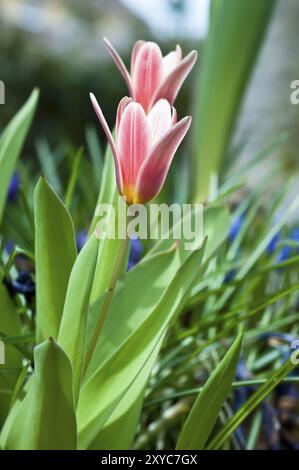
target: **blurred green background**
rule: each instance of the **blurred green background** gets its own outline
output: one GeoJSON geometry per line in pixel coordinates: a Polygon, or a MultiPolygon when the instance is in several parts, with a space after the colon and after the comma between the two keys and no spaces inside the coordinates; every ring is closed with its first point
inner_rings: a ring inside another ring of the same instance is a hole
{"type": "MultiPolygon", "coordinates": [[[[102,36],[106,35],[120,52],[126,63],[129,63],[132,45],[139,38],[160,41],[165,52],[174,47],[177,41],[176,31],[185,29],[185,8],[189,9],[187,15],[190,19],[189,2],[179,1],[161,1],[166,11],[164,20],[165,28],[163,32],[163,23],[158,32],[152,29],[150,16],[144,2],[145,21],[133,7],[135,2],[90,0],[80,1],[76,0],[68,1],[44,0],[40,1],[24,0],[4,1],[0,2],[0,77],[6,85],[6,105],[1,107],[0,124],[2,128],[25,100],[33,87],[38,86],[42,92],[37,118],[30,136],[32,142],[36,136],[46,135],[50,143],[56,144],[58,140],[67,139],[80,146],[83,142],[86,123],[95,121],[88,94],[91,90],[96,94],[112,126],[115,110],[119,100],[127,93],[126,86],[104,47],[102,36]],[[174,27],[169,30],[170,23],[174,27]]],[[[179,40],[184,43],[186,52],[193,45],[198,46],[196,38],[186,32],[179,40]]],[[[189,87],[186,86],[180,99],[180,109],[185,108],[189,87]]]]}

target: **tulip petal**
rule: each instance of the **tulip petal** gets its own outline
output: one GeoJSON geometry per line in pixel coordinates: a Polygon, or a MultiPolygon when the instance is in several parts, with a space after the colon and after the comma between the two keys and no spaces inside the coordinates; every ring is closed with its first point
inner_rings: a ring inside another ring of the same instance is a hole
{"type": "Polygon", "coordinates": [[[149,142],[150,142],[146,115],[141,105],[135,102],[131,102],[126,106],[122,115],[119,127],[117,139],[117,152],[122,170],[123,182],[123,192],[127,199],[127,202],[131,202],[131,194],[135,189],[135,185],[138,171],[144,160],[147,156],[149,151],[149,142]]]}
{"type": "Polygon", "coordinates": [[[165,56],[163,58],[163,68],[164,76],[166,76],[172,72],[179,64],[182,59],[182,51],[181,47],[177,44],[175,51],[172,51],[165,56]]]}
{"type": "Polygon", "coordinates": [[[167,100],[162,99],[157,101],[148,114],[147,119],[151,135],[151,146],[153,146],[162,136],[167,131],[172,127],[172,108],[167,100]]]}
{"type": "Polygon", "coordinates": [[[178,117],[176,109],[172,106],[172,123],[173,127],[177,122],[177,119],[178,117]]]}
{"type": "Polygon", "coordinates": [[[176,124],[168,131],[162,137],[156,144],[142,165],[138,174],[136,185],[136,193],[138,196],[138,203],[144,203],[149,201],[155,197],[160,191],[164,183],[170,166],[175,153],[187,132],[191,123],[191,117],[185,117],[176,124]]]}
{"type": "Polygon", "coordinates": [[[122,178],[121,169],[117,152],[113,137],[104,116],[102,111],[93,93],[90,93],[90,98],[92,102],[93,107],[99,120],[106,135],[108,141],[110,145],[114,161],[116,176],[117,186],[120,193],[122,192],[122,178]]]}
{"type": "Polygon", "coordinates": [[[197,51],[192,51],[187,55],[171,73],[167,75],[157,90],[154,97],[154,101],[163,98],[167,99],[171,104],[173,104],[180,89],[183,83],[192,69],[197,59],[197,51]]]}
{"type": "Polygon", "coordinates": [[[134,45],[132,50],[131,59],[131,69],[130,67],[131,77],[133,74],[134,68],[137,56],[138,53],[141,48],[145,43],[146,42],[142,40],[138,40],[134,45]]]}
{"type": "Polygon", "coordinates": [[[117,112],[116,123],[116,135],[118,135],[118,132],[121,119],[124,110],[128,104],[132,102],[132,98],[127,97],[123,97],[125,98],[122,98],[118,106],[117,112]]]}
{"type": "Polygon", "coordinates": [[[130,95],[133,96],[133,92],[132,85],[131,77],[124,63],[118,53],[107,38],[105,36],[103,39],[106,47],[108,51],[115,63],[120,72],[124,79],[127,85],[129,92],[130,95]]]}
{"type": "Polygon", "coordinates": [[[158,45],[151,42],[147,42],[142,45],[137,55],[132,78],[132,84],[134,92],[134,100],[140,103],[146,112],[149,110],[156,90],[159,86],[161,82],[163,74],[162,59],[162,54],[158,45]]]}

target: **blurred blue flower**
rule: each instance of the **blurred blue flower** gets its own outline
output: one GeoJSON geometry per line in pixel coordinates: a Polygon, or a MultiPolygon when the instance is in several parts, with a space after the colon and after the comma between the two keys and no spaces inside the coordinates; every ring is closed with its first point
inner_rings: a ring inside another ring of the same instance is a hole
{"type": "MultiPolygon", "coordinates": [[[[236,389],[234,392],[233,409],[236,410],[244,404],[248,398],[250,394],[252,389],[249,387],[243,387],[236,389]]],[[[249,380],[251,377],[250,371],[247,368],[245,363],[243,359],[241,358],[238,363],[237,365],[236,374],[236,380],[239,381],[249,380]]]]}
{"type": "MultiPolygon", "coordinates": [[[[275,389],[275,394],[277,398],[286,397],[289,399],[298,400],[299,396],[296,384],[291,382],[281,382],[275,389]]],[[[289,375],[289,377],[293,377],[297,375],[295,371],[292,371],[289,375]]]]}
{"type": "Polygon", "coordinates": [[[143,246],[140,240],[141,239],[136,238],[131,240],[129,258],[127,267],[127,271],[128,271],[134,267],[140,260],[143,252],[143,246]]]}
{"type": "Polygon", "coordinates": [[[11,240],[8,240],[5,245],[5,247],[4,247],[7,254],[10,255],[12,251],[13,251],[15,247],[15,243],[11,240]]]}
{"type": "Polygon", "coordinates": [[[4,279],[4,283],[12,297],[19,293],[24,295],[29,302],[34,296],[35,294],[35,284],[29,272],[21,272],[15,280],[4,279]]]}
{"type": "Polygon", "coordinates": [[[87,230],[84,229],[77,232],[76,236],[76,240],[77,248],[78,252],[80,252],[85,244],[87,239],[88,234],[87,230]]]}
{"type": "Polygon", "coordinates": [[[274,338],[290,344],[295,340],[296,340],[296,336],[293,335],[288,333],[280,332],[268,332],[258,335],[257,338],[259,340],[266,340],[274,338]]]}
{"type": "Polygon", "coordinates": [[[20,182],[20,178],[18,172],[15,172],[12,177],[11,179],[7,197],[7,200],[12,203],[13,202],[15,201],[19,190],[20,182]]]}
{"type": "Polygon", "coordinates": [[[227,272],[224,279],[224,283],[228,283],[233,280],[237,272],[236,269],[231,269],[231,270],[227,272]]]}
{"type": "Polygon", "coordinates": [[[230,241],[231,242],[233,242],[235,240],[239,233],[241,228],[244,221],[244,213],[243,213],[238,216],[233,218],[230,228],[229,234],[228,237],[230,241]]]}
{"type": "MultiPolygon", "coordinates": [[[[277,262],[282,262],[287,260],[291,257],[293,253],[295,254],[299,254],[299,246],[294,248],[288,245],[284,245],[286,246],[283,246],[279,253],[277,258],[277,262]]],[[[298,227],[293,229],[290,233],[288,237],[288,240],[299,243],[299,229],[298,227]]]]}
{"type": "Polygon", "coordinates": [[[280,239],[281,236],[279,232],[277,233],[276,233],[268,245],[266,250],[270,256],[274,253],[277,247],[278,241],[279,243],[280,239]]]}
{"type": "Polygon", "coordinates": [[[290,246],[284,246],[280,251],[277,257],[277,262],[280,263],[288,260],[291,256],[292,251],[290,246]]]}

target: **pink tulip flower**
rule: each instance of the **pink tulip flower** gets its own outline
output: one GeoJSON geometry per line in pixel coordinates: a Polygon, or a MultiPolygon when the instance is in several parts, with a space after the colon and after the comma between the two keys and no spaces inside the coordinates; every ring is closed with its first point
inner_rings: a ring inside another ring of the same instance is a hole
{"type": "Polygon", "coordinates": [[[126,82],[131,97],[137,102],[141,104],[147,114],[151,108],[159,99],[164,98],[173,105],[179,91],[183,83],[193,67],[197,59],[197,53],[195,50],[190,52],[187,56],[183,58],[181,48],[178,44],[175,50],[163,57],[159,46],[153,42],[137,41],[133,48],[131,60],[131,69],[129,73],[121,58],[107,38],[104,38],[105,45],[126,82]]]}
{"type": "Polygon", "coordinates": [[[144,204],[154,198],[161,191],[171,163],[175,153],[191,125],[191,117],[185,117],[177,122],[177,115],[175,110],[166,99],[161,99],[155,104],[147,115],[141,105],[130,98],[126,97],[120,101],[117,112],[116,125],[116,140],[115,142],[100,107],[94,95],[91,93],[91,101],[111,147],[115,166],[118,191],[125,199],[128,204],[144,204]]]}

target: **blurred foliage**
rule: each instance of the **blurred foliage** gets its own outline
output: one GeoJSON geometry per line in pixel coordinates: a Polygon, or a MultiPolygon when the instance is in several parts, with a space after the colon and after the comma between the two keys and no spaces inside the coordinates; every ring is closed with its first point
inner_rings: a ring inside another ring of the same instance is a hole
{"type": "Polygon", "coordinates": [[[203,72],[198,81],[198,106],[195,110],[195,121],[193,147],[193,191],[192,196],[197,200],[203,200],[208,197],[212,178],[222,173],[223,163],[237,118],[242,99],[248,82],[252,74],[255,61],[263,40],[275,2],[274,0],[261,0],[257,2],[250,0],[212,0],[211,19],[209,34],[204,48],[203,72]]]}
{"type": "MultiPolygon", "coordinates": [[[[116,35],[111,17],[121,15],[118,20],[124,30],[129,32],[121,43],[121,50],[124,61],[129,64],[132,45],[138,39],[155,40],[144,24],[116,2],[111,3],[77,2],[62,4],[68,11],[66,28],[70,28],[68,21],[79,22],[78,30],[71,33],[72,42],[68,36],[64,45],[63,24],[51,25],[44,31],[31,31],[23,27],[7,23],[0,17],[0,73],[6,87],[6,105],[1,107],[0,128],[11,118],[15,111],[25,100],[30,90],[38,86],[41,91],[40,104],[34,128],[27,145],[29,155],[33,157],[34,143],[37,137],[47,136],[47,140],[50,146],[58,144],[57,135],[66,143],[83,144],[86,124],[95,121],[88,94],[92,91],[99,97],[108,122],[113,128],[115,119],[115,109],[122,96],[129,94],[120,74],[115,73],[115,66],[106,51],[101,37],[111,24],[112,35],[116,35]],[[55,26],[59,37],[55,39],[55,26]],[[57,44],[60,36],[62,43],[57,44]]],[[[184,115],[190,98],[191,87],[186,86],[181,94],[178,107],[184,115]]],[[[166,41],[161,48],[166,52],[175,48],[175,41],[166,41]]],[[[190,44],[185,44],[185,51],[190,50],[190,44]]]]}

